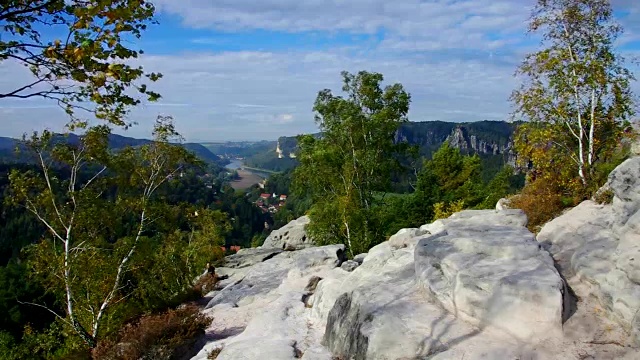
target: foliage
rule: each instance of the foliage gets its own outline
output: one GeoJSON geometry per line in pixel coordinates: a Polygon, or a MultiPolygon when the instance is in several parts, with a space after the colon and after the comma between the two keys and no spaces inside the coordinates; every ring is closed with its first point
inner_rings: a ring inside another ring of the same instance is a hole
{"type": "Polygon", "coordinates": [[[167,360],[180,359],[191,355],[196,341],[203,335],[206,328],[212,320],[200,312],[198,307],[194,305],[187,305],[174,310],[169,310],[161,314],[144,316],[137,321],[124,327],[119,333],[117,341],[108,341],[102,342],[92,351],[93,359],[100,360],[126,360],[149,359],[167,360]]]}
{"type": "Polygon", "coordinates": [[[144,0],[87,0],[75,1],[53,0],[5,0],[0,8],[0,23],[4,24],[2,33],[7,34],[0,41],[0,61],[10,60],[29,68],[33,78],[30,82],[0,94],[0,98],[21,98],[42,97],[55,100],[82,125],[81,120],[74,115],[77,109],[89,110],[98,118],[119,126],[127,125],[123,119],[129,108],[138,104],[140,100],[125,90],[132,87],[152,101],[159,98],[158,94],[147,89],[147,85],[139,82],[143,77],[154,82],[162,76],[154,73],[145,73],[141,67],[134,66],[130,60],[137,58],[142,51],[129,48],[130,38],[138,38],[152,21],[155,6],[144,0]],[[93,107],[83,107],[83,102],[91,102],[93,107]]]}
{"type": "MultiPolygon", "coordinates": [[[[221,248],[224,244],[224,238],[230,227],[225,214],[217,210],[185,208],[180,207],[172,209],[182,214],[188,214],[186,221],[177,221],[185,225],[189,229],[185,231],[167,229],[164,236],[157,236],[142,244],[135,261],[137,267],[131,270],[128,280],[135,286],[135,293],[130,301],[137,302],[140,309],[146,312],[173,306],[203,295],[197,291],[208,284],[201,284],[194,292],[188,291],[194,284],[194,279],[201,275],[207,264],[217,262],[225,256],[221,248]]],[[[175,224],[176,221],[169,221],[168,224],[175,224]]]]}
{"type": "Polygon", "coordinates": [[[43,288],[36,283],[29,281],[28,273],[25,264],[17,261],[11,261],[4,267],[0,267],[0,329],[7,331],[11,336],[20,337],[22,333],[24,325],[29,324],[36,331],[41,330],[54,320],[53,315],[43,309],[35,308],[30,311],[23,311],[21,303],[19,302],[36,300],[50,303],[54,302],[51,296],[47,296],[43,288]]]}
{"type": "Polygon", "coordinates": [[[198,297],[199,298],[203,297],[207,294],[215,289],[219,279],[217,275],[213,274],[205,273],[200,276],[194,285],[193,289],[198,297]]]}
{"type": "Polygon", "coordinates": [[[525,210],[529,220],[529,228],[534,232],[543,224],[559,214],[564,208],[577,205],[581,201],[590,197],[605,183],[610,172],[628,156],[628,150],[623,144],[621,137],[615,139],[616,145],[605,153],[601,153],[601,159],[590,168],[589,177],[589,184],[585,187],[580,178],[573,167],[566,165],[571,163],[570,155],[554,144],[560,142],[559,138],[567,138],[567,133],[555,129],[559,124],[529,123],[520,126],[516,132],[515,139],[515,148],[518,154],[518,166],[527,170],[527,183],[522,192],[511,200],[511,206],[525,210]]]}
{"type": "Polygon", "coordinates": [[[438,208],[442,215],[449,208],[456,208],[455,203],[463,203],[468,207],[474,207],[482,202],[484,195],[484,185],[481,179],[481,164],[480,159],[477,155],[471,156],[462,155],[459,149],[450,146],[446,141],[433,155],[432,159],[425,162],[423,169],[418,176],[416,188],[414,195],[418,211],[421,216],[419,223],[423,224],[428,222],[434,218],[437,203],[441,203],[438,208]]]}
{"type": "MultiPolygon", "coordinates": [[[[585,188],[591,185],[593,167],[599,162],[605,161],[607,156],[616,145],[622,130],[622,122],[630,118],[634,112],[630,84],[635,77],[624,65],[624,59],[613,51],[614,42],[622,32],[622,28],[612,20],[613,14],[609,0],[539,0],[533,12],[529,32],[542,32],[544,49],[527,56],[516,74],[527,79],[518,90],[514,91],[511,98],[517,107],[516,113],[535,123],[535,136],[544,141],[533,141],[535,145],[551,152],[547,157],[561,161],[562,167],[570,168],[585,188]]],[[[531,161],[534,168],[550,166],[542,159],[535,159],[535,153],[530,159],[525,151],[524,157],[531,161]]],[[[568,182],[574,181],[566,176],[561,181],[568,182]]]]}
{"type": "Polygon", "coordinates": [[[336,96],[329,90],[320,91],[315,103],[316,122],[324,136],[320,139],[307,135],[298,137],[299,155],[297,160],[301,163],[294,171],[294,184],[298,195],[307,195],[314,201],[310,211],[311,223],[308,227],[309,234],[320,244],[333,243],[345,243],[351,254],[367,251],[369,247],[383,240],[383,231],[370,219],[375,218],[375,191],[388,191],[392,172],[399,164],[394,156],[402,151],[392,140],[400,124],[407,121],[406,117],[409,107],[410,97],[399,83],[381,88],[383,78],[381,74],[362,71],[355,75],[343,72],[343,87],[346,97],[336,96]]]}
{"type": "Polygon", "coordinates": [[[537,232],[543,224],[560,214],[565,207],[575,205],[574,199],[563,197],[557,188],[555,183],[549,182],[545,179],[540,179],[525,186],[521,193],[511,198],[509,205],[512,207],[522,209],[528,217],[528,223],[527,227],[533,232],[537,232]]]}
{"type": "Polygon", "coordinates": [[[245,247],[249,247],[254,236],[263,234],[266,230],[265,223],[269,224],[272,221],[269,214],[264,214],[260,209],[250,202],[247,196],[242,192],[236,192],[226,184],[221,190],[219,195],[214,203],[210,205],[211,208],[219,210],[227,214],[231,224],[231,228],[226,238],[225,246],[238,245],[245,247]]]}
{"type": "Polygon", "coordinates": [[[465,207],[464,200],[460,200],[447,204],[448,203],[440,202],[434,204],[434,220],[447,218],[453,214],[457,212],[462,211],[465,207]]]}
{"type": "Polygon", "coordinates": [[[481,204],[477,207],[489,209],[494,207],[500,199],[510,194],[517,192],[517,190],[521,189],[523,184],[521,184],[519,180],[523,177],[518,174],[514,174],[515,170],[510,166],[504,166],[486,186],[484,192],[485,197],[481,204]]]}
{"type": "Polygon", "coordinates": [[[593,199],[596,203],[601,204],[611,204],[613,200],[614,196],[613,190],[609,189],[604,189],[601,191],[599,191],[595,193],[593,199]]]}
{"type": "Polygon", "coordinates": [[[27,142],[40,162],[40,172],[14,170],[10,176],[11,202],[26,207],[46,228],[49,234],[28,250],[30,275],[48,291],[65,310],[62,314],[46,304],[30,303],[35,306],[47,309],[90,347],[95,346],[97,340],[117,329],[128,318],[137,314],[141,308],[152,308],[167,304],[153,304],[153,296],[165,295],[169,300],[187,289],[212,255],[212,250],[221,243],[226,228],[224,216],[218,212],[201,210],[188,219],[173,218],[175,226],[170,221],[173,208],[156,197],[156,190],[197,161],[187,150],[171,143],[178,137],[169,118],[159,118],[154,131],[155,142],[110,153],[107,144],[109,130],[103,126],[89,129],[78,144],[52,141],[51,133],[36,134],[27,142]],[[63,169],[69,175],[58,179],[52,168],[63,169]],[[185,234],[174,231],[181,226],[188,229],[185,234]],[[156,254],[155,263],[150,261],[150,254],[156,254]],[[82,169],[90,173],[85,178],[82,169]]]}
{"type": "Polygon", "coordinates": [[[208,353],[207,358],[209,360],[213,360],[217,359],[217,358],[222,351],[223,349],[223,347],[218,347],[216,348],[215,348],[208,353]]]}

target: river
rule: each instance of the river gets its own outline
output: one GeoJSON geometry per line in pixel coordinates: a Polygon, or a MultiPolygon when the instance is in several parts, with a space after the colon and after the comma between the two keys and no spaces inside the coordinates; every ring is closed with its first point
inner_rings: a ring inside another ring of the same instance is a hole
{"type": "Polygon", "coordinates": [[[269,177],[269,174],[258,171],[250,170],[243,168],[244,165],[241,160],[233,159],[230,163],[225,166],[225,168],[231,171],[237,171],[240,178],[237,180],[231,181],[230,184],[234,189],[246,189],[260,182],[265,178],[269,177]]]}
{"type": "Polygon", "coordinates": [[[242,161],[241,160],[233,159],[235,160],[231,160],[231,162],[225,166],[228,169],[232,170],[236,170],[242,167],[243,165],[242,161]]]}

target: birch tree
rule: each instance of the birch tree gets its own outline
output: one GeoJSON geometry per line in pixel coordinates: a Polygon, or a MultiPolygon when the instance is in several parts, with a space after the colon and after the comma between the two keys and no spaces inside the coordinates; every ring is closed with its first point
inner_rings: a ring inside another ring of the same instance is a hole
{"type": "Polygon", "coordinates": [[[636,78],[624,65],[624,59],[615,50],[615,41],[624,31],[614,20],[611,6],[608,0],[538,0],[529,25],[529,33],[541,33],[543,49],[527,56],[515,74],[523,79],[521,87],[512,93],[511,100],[516,104],[516,113],[533,122],[550,124],[554,132],[566,133],[562,136],[556,136],[551,145],[562,151],[573,165],[575,173],[584,186],[588,185],[590,172],[606,148],[612,146],[619,134],[620,124],[634,115],[633,98],[629,84],[636,78]]]}
{"type": "Polygon", "coordinates": [[[113,320],[114,309],[133,293],[133,285],[125,279],[134,266],[134,260],[141,244],[148,238],[151,225],[162,217],[154,211],[153,201],[154,193],[188,164],[194,162],[194,157],[183,148],[170,142],[179,139],[169,118],[158,118],[154,132],[155,142],[136,148],[128,148],[113,154],[108,147],[109,130],[105,125],[92,128],[76,141],[46,131],[32,136],[26,143],[39,167],[39,172],[22,172],[15,170],[10,175],[10,197],[13,202],[27,209],[47,228],[49,234],[30,250],[33,275],[64,304],[64,313],[59,313],[43,304],[33,304],[47,309],[81,338],[90,347],[94,347],[105,326],[113,320]]]}
{"type": "Polygon", "coordinates": [[[300,154],[298,158],[300,165],[295,169],[294,180],[298,190],[309,191],[314,203],[310,212],[311,222],[309,229],[315,240],[321,243],[345,243],[352,254],[367,251],[369,247],[382,240],[382,234],[375,221],[374,207],[377,200],[376,193],[388,190],[393,169],[398,165],[397,156],[402,147],[394,143],[394,136],[401,123],[407,121],[410,97],[400,83],[382,87],[383,74],[362,71],[357,74],[342,72],[344,96],[334,95],[329,89],[320,91],[314,104],[315,120],[322,134],[321,140],[307,135],[299,138],[300,154]]]}

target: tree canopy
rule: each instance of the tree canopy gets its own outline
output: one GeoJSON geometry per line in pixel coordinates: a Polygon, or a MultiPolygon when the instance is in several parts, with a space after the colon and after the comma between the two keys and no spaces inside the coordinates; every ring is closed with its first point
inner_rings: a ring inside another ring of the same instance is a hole
{"type": "Polygon", "coordinates": [[[294,180],[298,192],[308,192],[314,202],[310,212],[312,222],[308,228],[317,242],[324,243],[345,243],[352,254],[365,251],[372,245],[382,240],[382,235],[374,220],[374,206],[377,200],[376,192],[388,191],[392,170],[399,164],[395,156],[402,150],[400,145],[394,143],[394,136],[400,124],[407,121],[406,115],[409,109],[410,96],[399,83],[382,88],[383,74],[362,71],[357,74],[343,73],[343,90],[347,96],[334,95],[329,89],[320,91],[315,102],[316,122],[324,136],[319,139],[309,135],[299,137],[299,166],[295,169],[294,180]]]}
{"type": "Polygon", "coordinates": [[[13,170],[10,175],[9,201],[33,214],[48,232],[35,245],[28,248],[28,264],[31,276],[55,297],[61,309],[36,302],[28,305],[45,308],[89,347],[94,347],[99,339],[119,328],[131,304],[142,303],[142,308],[153,308],[152,302],[167,302],[193,285],[193,281],[223,243],[223,237],[228,228],[226,216],[218,211],[169,204],[157,197],[158,190],[197,163],[193,155],[174,142],[179,139],[169,118],[159,118],[154,129],[155,141],[135,148],[131,147],[113,152],[107,146],[109,131],[106,126],[91,127],[77,144],[54,140],[51,133],[34,134],[27,142],[39,165],[38,171],[13,170]],[[56,176],[59,172],[68,174],[63,177],[56,176]]]}
{"type": "Polygon", "coordinates": [[[532,122],[546,124],[542,126],[527,126],[527,131],[543,131],[553,136],[520,136],[520,155],[534,161],[533,167],[546,165],[524,148],[555,147],[554,158],[557,154],[563,157],[562,161],[573,165],[574,172],[584,187],[589,185],[594,165],[603,160],[616,145],[622,129],[621,124],[632,116],[634,112],[630,83],[636,78],[624,65],[624,58],[614,50],[615,42],[622,32],[622,28],[614,21],[612,9],[609,0],[538,0],[528,30],[533,33],[541,33],[543,49],[526,56],[517,73],[524,81],[521,87],[513,92],[511,99],[516,106],[516,115],[521,115],[532,122]],[[531,143],[534,138],[539,139],[542,143],[531,143]]]}
{"type": "Polygon", "coordinates": [[[124,118],[131,106],[137,105],[142,100],[128,89],[134,87],[138,94],[152,101],[158,98],[159,94],[149,90],[143,80],[154,81],[160,78],[160,74],[144,72],[141,66],[135,66],[132,62],[142,51],[130,47],[131,40],[138,38],[152,21],[155,7],[146,0],[5,0],[0,5],[0,25],[4,35],[0,39],[0,61],[17,63],[27,68],[32,75],[31,79],[9,91],[0,94],[0,99],[14,98],[21,99],[40,97],[57,101],[76,122],[83,123],[84,119],[77,114],[77,109],[83,109],[112,124],[120,126],[129,125],[124,118]]]}

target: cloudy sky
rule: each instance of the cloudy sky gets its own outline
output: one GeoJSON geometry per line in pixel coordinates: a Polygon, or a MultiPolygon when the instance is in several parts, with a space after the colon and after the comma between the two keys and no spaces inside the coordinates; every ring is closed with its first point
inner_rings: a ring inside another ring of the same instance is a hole
{"type": "MultiPolygon", "coordinates": [[[[387,83],[401,82],[412,95],[410,119],[414,121],[437,120],[452,121],[505,120],[510,112],[509,94],[518,85],[512,74],[524,55],[538,48],[538,40],[526,35],[526,25],[534,0],[164,0],[156,0],[158,24],[146,32],[139,45],[146,52],[140,59],[146,70],[163,73],[164,78],[152,87],[164,96],[158,103],[142,105],[131,113],[131,119],[140,124],[125,133],[131,137],[148,137],[151,122],[160,114],[173,116],[181,133],[190,141],[256,140],[316,131],[311,108],[317,92],[323,88],[340,89],[340,70],[355,72],[362,70],[382,72],[387,83]]],[[[42,100],[33,99],[28,101],[0,100],[0,136],[18,136],[25,132],[46,128],[60,130],[66,121],[64,114],[53,104],[42,100]]],[[[612,0],[616,16],[626,31],[618,45],[619,50],[629,56],[640,54],[640,0],[612,0]]],[[[22,69],[6,61],[0,64],[0,90],[15,87],[29,79],[22,69]]],[[[632,65],[631,69],[640,75],[640,68],[632,65]]],[[[640,93],[640,85],[634,83],[635,92],[640,93]]]]}

